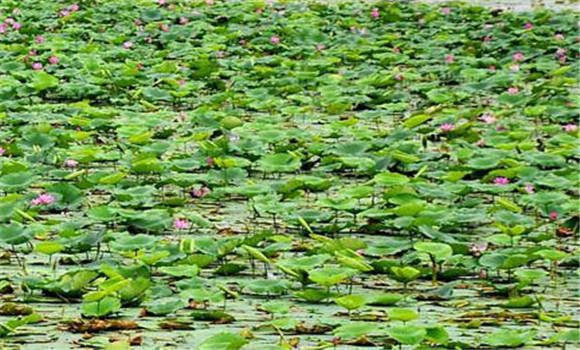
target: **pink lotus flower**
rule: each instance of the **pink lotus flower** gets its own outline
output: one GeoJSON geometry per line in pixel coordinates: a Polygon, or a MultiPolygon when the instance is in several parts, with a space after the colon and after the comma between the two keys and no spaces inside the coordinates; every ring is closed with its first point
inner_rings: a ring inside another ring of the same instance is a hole
{"type": "Polygon", "coordinates": [[[510,87],[509,89],[508,87],[507,93],[510,95],[515,95],[519,93],[519,89],[516,87],[510,87]]]}
{"type": "Polygon", "coordinates": [[[173,223],[174,228],[180,230],[185,230],[190,228],[191,226],[191,224],[189,220],[185,219],[180,219],[176,218],[173,223]]]}
{"type": "Polygon", "coordinates": [[[182,122],[184,122],[186,120],[187,116],[185,112],[181,111],[180,110],[178,117],[178,119],[182,122]]]}
{"type": "Polygon", "coordinates": [[[488,35],[489,36],[484,36],[482,40],[485,42],[488,42],[493,40],[493,37],[488,35]]]}
{"type": "Polygon", "coordinates": [[[53,195],[47,194],[42,194],[30,201],[30,205],[33,206],[49,205],[55,202],[55,198],[53,195]]]}
{"type": "Polygon", "coordinates": [[[496,129],[498,132],[502,132],[503,131],[507,129],[503,126],[501,125],[500,125],[498,125],[496,129]]]}
{"type": "Polygon", "coordinates": [[[138,19],[133,22],[133,23],[138,26],[139,26],[143,23],[138,19]]]}
{"type": "Polygon", "coordinates": [[[509,183],[509,179],[505,177],[497,177],[494,179],[494,183],[497,185],[507,185],[509,183]]]}
{"type": "Polygon", "coordinates": [[[248,43],[244,40],[242,39],[238,41],[239,45],[244,46],[248,43]]]}
{"type": "Polygon", "coordinates": [[[30,56],[37,56],[37,51],[35,50],[30,50],[28,54],[30,56]]]}
{"type": "Polygon", "coordinates": [[[255,10],[255,13],[259,15],[263,13],[263,9],[261,8],[259,8],[255,10]]]}
{"type": "Polygon", "coordinates": [[[223,58],[225,55],[224,51],[220,50],[216,51],[216,57],[219,58],[223,58]]]}
{"type": "Polygon", "coordinates": [[[162,6],[166,4],[166,1],[164,0],[159,0],[157,1],[158,5],[162,6]]]}
{"type": "Polygon", "coordinates": [[[79,163],[79,162],[73,159],[67,159],[64,164],[66,168],[67,167],[71,167],[69,168],[76,167],[79,163]]]}
{"type": "Polygon", "coordinates": [[[485,146],[486,144],[486,143],[485,139],[480,139],[476,142],[476,146],[481,147],[485,146]]]}
{"type": "Polygon", "coordinates": [[[445,58],[445,62],[450,63],[454,62],[455,58],[454,55],[449,54],[451,55],[446,55],[445,58]]]}
{"type": "Polygon", "coordinates": [[[0,148],[0,156],[2,156],[5,152],[5,151],[1,146],[0,148]]]}
{"type": "Polygon", "coordinates": [[[558,215],[559,216],[557,212],[555,211],[551,211],[549,214],[549,219],[553,221],[558,219],[558,215]]]}
{"type": "Polygon", "coordinates": [[[563,130],[567,132],[575,132],[578,128],[579,127],[575,124],[567,124],[563,126],[563,130]]]}
{"type": "Polygon", "coordinates": [[[317,44],[315,47],[317,51],[323,51],[325,49],[325,45],[323,44],[317,44]]]}
{"type": "Polygon", "coordinates": [[[563,55],[567,52],[566,50],[562,48],[558,48],[556,52],[557,55],[563,55]]]}
{"type": "Polygon", "coordinates": [[[451,13],[451,9],[448,7],[443,7],[442,9],[441,7],[440,13],[444,15],[447,15],[451,13]]]}
{"type": "Polygon", "coordinates": [[[529,22],[527,22],[526,24],[525,22],[524,28],[527,30],[531,30],[533,28],[533,24],[529,22]]]}
{"type": "Polygon", "coordinates": [[[275,36],[271,36],[270,38],[270,42],[273,44],[279,44],[281,40],[280,39],[279,37],[275,36]]]}
{"type": "Polygon", "coordinates": [[[68,10],[61,10],[59,13],[60,16],[62,17],[66,17],[70,15],[70,11],[68,10]]]}
{"type": "Polygon", "coordinates": [[[132,48],[134,44],[131,42],[129,41],[127,41],[122,44],[123,48],[128,49],[132,48]]]}
{"type": "Polygon", "coordinates": [[[520,70],[520,66],[516,64],[512,65],[508,68],[513,72],[518,72],[520,70]]]}
{"type": "Polygon", "coordinates": [[[404,76],[399,74],[398,74],[394,76],[394,79],[400,81],[404,79],[404,76]]]}
{"type": "Polygon", "coordinates": [[[180,17],[179,19],[179,23],[183,25],[187,24],[189,21],[189,19],[185,17],[180,17]]]}
{"type": "Polygon", "coordinates": [[[483,114],[480,119],[485,123],[487,124],[491,124],[496,122],[497,120],[493,115],[489,114],[483,114]]]}
{"type": "Polygon", "coordinates": [[[21,29],[22,25],[20,23],[16,22],[12,24],[12,28],[15,30],[17,30],[21,29]]]}
{"type": "Polygon", "coordinates": [[[170,29],[168,25],[164,24],[161,24],[159,27],[162,31],[167,32],[169,32],[170,29]]]}
{"type": "Polygon", "coordinates": [[[214,1],[212,0],[206,0],[205,3],[207,6],[211,6],[214,5],[214,1]]]}
{"type": "Polygon", "coordinates": [[[563,34],[559,33],[557,34],[555,34],[554,38],[557,40],[564,40],[565,38],[563,34]]]}
{"type": "Polygon", "coordinates": [[[196,198],[202,198],[206,196],[211,193],[211,190],[209,188],[203,187],[199,189],[193,189],[191,193],[192,196],[196,198]]]}
{"type": "Polygon", "coordinates": [[[455,126],[453,124],[449,123],[445,123],[441,125],[440,125],[439,129],[442,131],[446,132],[451,131],[455,129],[455,126]]]}
{"type": "Polygon", "coordinates": [[[48,60],[48,61],[51,65],[55,65],[59,63],[59,58],[55,56],[51,56],[48,60]]]}
{"type": "Polygon", "coordinates": [[[523,53],[519,52],[516,53],[512,56],[515,61],[523,61],[524,59],[524,57],[523,53]]]}
{"type": "Polygon", "coordinates": [[[7,28],[7,25],[5,23],[1,23],[3,24],[0,24],[0,33],[5,33],[7,28]]]}
{"type": "Polygon", "coordinates": [[[400,53],[401,51],[401,49],[397,47],[395,47],[391,50],[395,53],[400,53]]]}
{"type": "Polygon", "coordinates": [[[47,40],[42,36],[36,36],[34,40],[36,44],[42,44],[47,40]]]}
{"type": "Polygon", "coordinates": [[[490,66],[487,68],[491,71],[496,71],[496,67],[493,65],[491,66],[490,66]]]}
{"type": "Polygon", "coordinates": [[[16,22],[15,21],[14,19],[9,17],[10,18],[6,18],[4,22],[8,24],[12,24],[16,22]]]}
{"type": "Polygon", "coordinates": [[[36,62],[32,64],[32,69],[35,70],[42,70],[43,68],[43,67],[42,63],[38,62],[36,62]]]}
{"type": "Polygon", "coordinates": [[[371,16],[374,18],[376,18],[380,16],[379,10],[376,8],[374,8],[371,12],[371,16]]]}
{"type": "Polygon", "coordinates": [[[214,159],[210,157],[208,157],[207,159],[206,157],[206,161],[205,159],[207,165],[212,166],[214,163],[214,159]]]}
{"type": "Polygon", "coordinates": [[[533,194],[535,193],[535,189],[533,185],[529,184],[527,184],[524,189],[525,189],[525,191],[529,194],[533,194]]]}
{"type": "Polygon", "coordinates": [[[69,6],[69,10],[73,12],[77,11],[81,8],[80,7],[79,5],[75,3],[76,4],[73,4],[69,6]]]}
{"type": "Polygon", "coordinates": [[[182,86],[184,86],[186,84],[186,80],[185,79],[181,79],[177,81],[178,84],[182,86]]]}
{"type": "Polygon", "coordinates": [[[563,55],[561,56],[557,56],[557,59],[561,62],[563,63],[566,62],[567,59],[565,55],[564,57],[563,55]]]}

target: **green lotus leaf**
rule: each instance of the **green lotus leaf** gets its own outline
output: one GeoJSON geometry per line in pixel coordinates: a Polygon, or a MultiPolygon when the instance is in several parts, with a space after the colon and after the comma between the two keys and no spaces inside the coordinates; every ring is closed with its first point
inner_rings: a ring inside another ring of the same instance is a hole
{"type": "Polygon", "coordinates": [[[394,326],[387,328],[386,333],[392,338],[401,344],[412,345],[419,344],[427,336],[427,332],[425,328],[417,326],[409,325],[404,326],[394,326]]]}

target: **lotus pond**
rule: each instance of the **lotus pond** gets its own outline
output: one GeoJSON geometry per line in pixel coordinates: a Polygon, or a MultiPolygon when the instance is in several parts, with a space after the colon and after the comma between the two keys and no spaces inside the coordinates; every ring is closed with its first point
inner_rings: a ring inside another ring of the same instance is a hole
{"type": "Polygon", "coordinates": [[[365,2],[130,0],[45,1],[5,0],[0,5],[0,347],[8,349],[324,349],[574,349],[579,342],[578,149],[578,12],[545,10],[516,13],[458,3],[428,4],[389,1],[365,2]]]}

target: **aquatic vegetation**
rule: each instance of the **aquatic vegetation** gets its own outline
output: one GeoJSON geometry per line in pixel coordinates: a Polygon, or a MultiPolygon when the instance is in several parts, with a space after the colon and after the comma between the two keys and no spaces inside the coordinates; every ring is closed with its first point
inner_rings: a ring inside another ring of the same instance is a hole
{"type": "Polygon", "coordinates": [[[46,2],[5,0],[0,5],[0,291],[0,341],[3,347],[32,346],[115,348],[267,349],[516,348],[559,349],[578,345],[578,256],[579,206],[578,13],[542,9],[520,14],[454,2],[443,5],[396,1],[343,1],[324,3],[297,1],[199,1],[195,0],[46,2]]]}

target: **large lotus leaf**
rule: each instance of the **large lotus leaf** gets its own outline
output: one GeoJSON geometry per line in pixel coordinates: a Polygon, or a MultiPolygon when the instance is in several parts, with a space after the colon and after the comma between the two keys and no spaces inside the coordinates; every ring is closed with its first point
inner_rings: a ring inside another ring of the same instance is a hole
{"type": "Polygon", "coordinates": [[[430,242],[418,242],[413,245],[414,249],[420,252],[426,253],[433,256],[439,260],[447,258],[451,256],[453,252],[452,247],[449,245],[444,243],[430,242]]]}
{"type": "Polygon", "coordinates": [[[309,273],[309,279],[323,286],[328,287],[335,285],[344,281],[352,275],[351,269],[344,268],[328,267],[310,270],[309,273]]]}
{"type": "Polygon", "coordinates": [[[292,155],[283,153],[278,154],[273,154],[262,157],[258,162],[258,165],[261,170],[267,173],[284,172],[292,172],[297,170],[301,167],[301,163],[299,159],[292,155]]]}
{"type": "Polygon", "coordinates": [[[371,169],[375,167],[376,166],[376,162],[370,158],[366,157],[340,157],[339,160],[343,163],[345,167],[350,168],[355,168],[362,171],[366,171],[371,169]]]}
{"type": "Polygon", "coordinates": [[[287,280],[269,280],[257,279],[250,282],[244,283],[244,288],[249,290],[254,293],[259,294],[271,295],[274,294],[280,294],[288,291],[291,285],[291,283],[287,280]]]}
{"type": "Polygon", "coordinates": [[[31,173],[27,172],[18,172],[12,173],[0,177],[0,187],[3,191],[10,192],[14,192],[25,189],[34,182],[35,178],[31,173]]]}
{"type": "Polygon", "coordinates": [[[318,202],[321,206],[330,208],[334,210],[350,210],[354,209],[357,203],[357,201],[353,198],[335,198],[337,199],[329,198],[324,198],[318,202]]]}
{"type": "Polygon", "coordinates": [[[496,168],[499,164],[500,163],[500,159],[493,157],[475,157],[477,158],[473,158],[468,161],[467,165],[471,168],[479,170],[490,169],[496,168]]]}
{"type": "Polygon", "coordinates": [[[334,299],[335,303],[340,306],[347,309],[348,310],[352,310],[357,309],[365,305],[367,301],[367,298],[363,295],[346,295],[341,297],[337,298],[334,299]]]}
{"type": "Polygon", "coordinates": [[[450,338],[449,334],[445,329],[444,327],[440,326],[436,326],[434,327],[427,327],[426,330],[427,332],[426,339],[432,343],[444,345],[448,343],[450,338]]]}
{"type": "Polygon", "coordinates": [[[125,234],[115,237],[115,239],[111,245],[112,248],[119,251],[130,251],[142,249],[146,250],[151,249],[156,245],[157,239],[153,236],[142,234],[134,235],[125,234]]]}
{"type": "Polygon", "coordinates": [[[365,153],[370,147],[369,143],[361,142],[349,142],[345,143],[342,143],[336,146],[332,151],[335,155],[349,157],[359,156],[365,153]]]}
{"type": "Polygon", "coordinates": [[[509,348],[522,346],[535,337],[535,331],[527,331],[521,332],[514,330],[501,330],[489,335],[485,339],[485,343],[496,347],[509,347],[509,348]]]}
{"type": "Polygon", "coordinates": [[[109,315],[120,310],[121,306],[120,300],[114,297],[107,296],[100,300],[96,301],[84,302],[81,306],[81,312],[84,316],[91,317],[101,317],[109,315]]]}
{"type": "Polygon", "coordinates": [[[226,332],[222,332],[211,336],[203,341],[197,348],[199,350],[213,350],[217,349],[230,350],[236,350],[241,348],[249,342],[245,338],[240,335],[232,333],[226,332]]]}
{"type": "Polygon", "coordinates": [[[145,297],[146,293],[152,285],[152,283],[149,277],[138,277],[134,279],[132,277],[129,283],[123,288],[118,291],[117,294],[123,304],[135,304],[141,301],[145,297]]]}
{"type": "Polygon", "coordinates": [[[0,171],[0,175],[5,175],[10,173],[21,172],[25,172],[29,171],[29,165],[25,163],[7,160],[5,160],[2,164],[0,171]]]}
{"type": "Polygon", "coordinates": [[[69,183],[58,183],[47,188],[47,192],[56,195],[57,205],[63,208],[72,209],[78,207],[82,202],[84,197],[83,192],[75,186],[69,183]]]}
{"type": "Polygon", "coordinates": [[[43,71],[39,71],[34,73],[30,84],[35,90],[40,91],[50,88],[55,87],[59,85],[59,79],[54,76],[43,71]]]}
{"type": "Polygon", "coordinates": [[[417,326],[411,325],[405,326],[394,326],[387,328],[386,332],[390,337],[394,339],[399,343],[408,345],[412,345],[420,343],[427,336],[427,332],[425,328],[417,326]]]}
{"type": "Polygon", "coordinates": [[[4,203],[0,203],[0,222],[3,222],[8,221],[13,217],[17,203],[13,202],[8,202],[4,203]]]}
{"type": "Polygon", "coordinates": [[[376,183],[383,186],[400,186],[405,184],[410,181],[408,177],[402,174],[389,172],[382,173],[378,174],[374,177],[375,184],[376,183]]]}
{"type": "Polygon", "coordinates": [[[142,230],[157,231],[162,230],[166,228],[170,225],[171,218],[167,211],[159,209],[154,209],[150,210],[144,211],[131,219],[127,221],[129,225],[142,230]]]}
{"type": "Polygon", "coordinates": [[[402,267],[392,266],[391,270],[397,279],[402,281],[405,282],[411,281],[417,278],[421,275],[420,271],[410,266],[402,267]]]}
{"type": "Polygon", "coordinates": [[[411,309],[403,308],[393,308],[388,310],[389,319],[394,320],[406,322],[414,320],[418,318],[419,314],[415,311],[411,309]]]}
{"type": "Polygon", "coordinates": [[[146,308],[148,314],[156,315],[157,316],[161,316],[173,313],[178,310],[186,306],[185,302],[182,299],[174,297],[169,297],[167,298],[162,298],[155,300],[149,304],[146,308]]]}
{"type": "Polygon", "coordinates": [[[5,244],[12,245],[17,245],[25,243],[29,241],[32,237],[29,231],[24,228],[21,224],[17,223],[13,223],[9,224],[4,224],[0,225],[0,241],[5,244]]]}
{"type": "Polygon", "coordinates": [[[224,300],[225,296],[224,292],[208,289],[202,288],[201,286],[196,288],[189,288],[181,292],[179,296],[182,300],[190,301],[205,302],[210,302],[215,303],[224,300]]]}
{"type": "Polygon", "coordinates": [[[87,211],[87,216],[92,219],[99,221],[108,222],[115,221],[118,217],[116,208],[104,205],[101,206],[93,207],[87,211]]]}
{"type": "Polygon", "coordinates": [[[163,171],[163,163],[159,159],[155,158],[148,158],[146,159],[136,160],[131,164],[131,168],[132,172],[139,174],[157,173],[163,171]]]}

